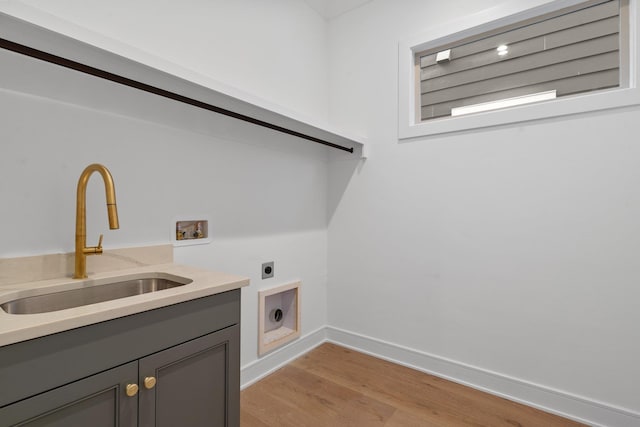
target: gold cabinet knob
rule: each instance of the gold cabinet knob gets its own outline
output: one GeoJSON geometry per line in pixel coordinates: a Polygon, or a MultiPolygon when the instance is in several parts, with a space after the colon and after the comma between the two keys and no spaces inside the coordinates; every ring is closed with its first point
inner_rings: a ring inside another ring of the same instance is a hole
{"type": "Polygon", "coordinates": [[[127,384],[126,388],[126,392],[127,396],[131,397],[135,396],[138,392],[139,388],[137,384],[127,384]]]}
{"type": "Polygon", "coordinates": [[[155,387],[156,383],[157,382],[155,377],[151,376],[147,377],[145,377],[144,381],[144,385],[146,389],[152,389],[155,387]]]}

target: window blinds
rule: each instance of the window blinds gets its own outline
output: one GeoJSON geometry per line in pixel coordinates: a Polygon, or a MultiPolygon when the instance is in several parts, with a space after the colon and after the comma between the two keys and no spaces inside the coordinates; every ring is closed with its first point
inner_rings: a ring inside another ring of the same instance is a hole
{"type": "Polygon", "coordinates": [[[530,21],[469,40],[461,44],[443,46],[416,55],[419,75],[420,119],[425,120],[451,115],[452,108],[477,104],[552,90],[556,90],[557,97],[619,86],[620,54],[619,50],[620,40],[619,0],[609,0],[550,18],[530,21]],[[451,49],[449,61],[436,62],[437,53],[446,49],[451,49]]]}

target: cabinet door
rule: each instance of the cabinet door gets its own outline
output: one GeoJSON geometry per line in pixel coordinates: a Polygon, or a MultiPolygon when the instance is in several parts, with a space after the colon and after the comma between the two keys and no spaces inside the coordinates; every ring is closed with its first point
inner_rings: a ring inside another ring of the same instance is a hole
{"type": "MultiPolygon", "coordinates": [[[[128,397],[125,392],[126,384],[137,382],[138,373],[137,362],[132,362],[38,395],[0,409],[0,426],[41,427],[135,427],[137,423],[138,396],[128,397]]],[[[25,380],[38,380],[25,378],[25,380]]]]}
{"type": "Polygon", "coordinates": [[[139,367],[141,392],[140,393],[140,427],[173,427],[178,426],[201,427],[239,427],[239,326],[235,325],[146,357],[140,360],[139,367]],[[156,380],[156,385],[148,389],[145,385],[145,379],[152,377],[156,380]]]}

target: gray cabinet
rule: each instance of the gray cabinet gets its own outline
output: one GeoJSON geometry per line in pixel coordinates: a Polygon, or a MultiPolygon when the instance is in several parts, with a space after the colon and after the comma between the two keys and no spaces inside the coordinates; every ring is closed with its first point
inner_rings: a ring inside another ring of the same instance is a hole
{"type": "Polygon", "coordinates": [[[1,426],[54,427],[88,426],[97,427],[135,427],[137,423],[137,399],[128,397],[124,392],[124,384],[137,378],[138,368],[136,361],[58,388],[0,409],[0,422],[1,426]]]}
{"type": "Polygon", "coordinates": [[[204,427],[239,427],[239,290],[175,305],[0,348],[0,426],[51,427],[128,427],[175,426],[204,427]]]}
{"type": "Polygon", "coordinates": [[[235,395],[228,390],[229,382],[227,367],[233,358],[240,356],[234,353],[235,346],[229,345],[237,334],[237,325],[219,332],[191,341],[140,360],[139,367],[141,391],[139,395],[140,427],[170,427],[179,426],[202,427],[222,427],[230,425],[235,426],[240,425],[237,416],[239,409],[239,402],[237,398],[227,402],[227,396],[235,395]],[[157,381],[154,387],[147,389],[144,384],[146,380],[151,378],[157,381]]]}

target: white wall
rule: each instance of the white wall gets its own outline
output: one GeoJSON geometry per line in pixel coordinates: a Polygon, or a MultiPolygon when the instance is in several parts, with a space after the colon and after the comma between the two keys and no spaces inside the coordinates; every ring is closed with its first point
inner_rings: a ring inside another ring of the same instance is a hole
{"type": "Polygon", "coordinates": [[[324,121],[328,114],[325,20],[303,2],[298,0],[182,0],[177,2],[150,0],[111,0],[106,2],[98,0],[0,0],[8,9],[29,20],[47,26],[57,18],[72,24],[57,27],[72,37],[85,39],[88,30],[146,52],[157,55],[166,60],[300,113],[324,121]],[[50,20],[45,14],[53,15],[50,20]]]}
{"type": "Polygon", "coordinates": [[[640,309],[640,227],[639,108],[633,108],[403,142],[397,140],[397,91],[398,41],[457,18],[460,10],[472,13],[497,5],[497,1],[428,2],[415,0],[378,0],[329,22],[331,121],[338,126],[348,124],[368,135],[372,155],[361,168],[343,161],[330,163],[330,194],[328,318],[332,327],[436,357],[468,365],[577,397],[633,412],[640,423],[640,395],[637,391],[640,354],[640,309]]]}
{"type": "MultiPolygon", "coordinates": [[[[303,281],[303,336],[326,325],[327,189],[327,148],[232,120],[97,79],[5,52],[0,56],[3,72],[0,81],[0,206],[0,219],[6,226],[0,244],[0,258],[73,251],[76,182],[83,168],[93,162],[104,163],[115,179],[121,229],[108,231],[103,187],[98,177],[91,178],[88,190],[88,239],[90,243],[104,232],[104,249],[169,243],[171,236],[171,222],[177,215],[210,214],[212,244],[175,249],[176,262],[248,276],[252,285],[242,290],[242,366],[257,360],[257,290],[299,279],[303,281]],[[260,280],[261,262],[275,261],[275,279],[260,280]]],[[[299,74],[283,46],[293,50],[298,42],[317,46],[316,52],[302,50],[296,53],[305,64],[316,64],[317,80],[310,91],[326,88],[326,66],[323,59],[324,25],[320,17],[287,1],[272,1],[270,11],[249,2],[217,2],[215,14],[216,30],[233,32],[231,26],[239,22],[246,24],[243,38],[224,36],[226,42],[206,45],[210,55],[189,56],[193,68],[220,73],[213,76],[278,99],[271,99],[318,114],[326,112],[326,101],[300,89],[299,74]],[[236,54],[230,60],[228,49],[236,54]]],[[[125,40],[142,44],[144,38],[161,29],[144,27],[174,17],[176,4],[155,8],[151,16],[134,9],[120,15],[102,15],[104,2],[52,2],[46,6],[66,18],[88,19],[99,16],[106,32],[126,34],[125,40]],[[111,26],[123,17],[136,23],[135,28],[111,26]]],[[[174,32],[188,40],[198,27],[181,23],[174,32]]],[[[176,43],[175,50],[167,49],[169,56],[185,44],[176,43]]]]}

